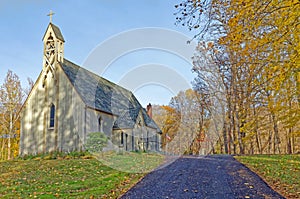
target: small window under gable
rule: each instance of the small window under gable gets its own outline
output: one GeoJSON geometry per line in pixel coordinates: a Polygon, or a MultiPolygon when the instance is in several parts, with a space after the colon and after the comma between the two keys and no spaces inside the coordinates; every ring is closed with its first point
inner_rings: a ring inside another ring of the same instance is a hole
{"type": "Polygon", "coordinates": [[[55,120],[55,105],[53,104],[51,104],[50,109],[50,117],[49,124],[49,128],[54,128],[55,120]]]}

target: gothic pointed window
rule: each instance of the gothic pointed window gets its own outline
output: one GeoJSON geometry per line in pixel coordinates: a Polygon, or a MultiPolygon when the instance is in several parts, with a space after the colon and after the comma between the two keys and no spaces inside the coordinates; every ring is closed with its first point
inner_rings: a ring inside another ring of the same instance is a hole
{"type": "Polygon", "coordinates": [[[123,145],[124,143],[124,134],[125,133],[121,132],[121,135],[120,140],[121,138],[120,144],[123,145]]]}
{"type": "Polygon", "coordinates": [[[102,129],[102,120],[101,115],[98,120],[98,131],[100,132],[104,131],[102,129]]]}
{"type": "Polygon", "coordinates": [[[49,128],[54,128],[55,120],[55,105],[53,104],[51,104],[50,109],[50,117],[49,124],[49,128]]]}

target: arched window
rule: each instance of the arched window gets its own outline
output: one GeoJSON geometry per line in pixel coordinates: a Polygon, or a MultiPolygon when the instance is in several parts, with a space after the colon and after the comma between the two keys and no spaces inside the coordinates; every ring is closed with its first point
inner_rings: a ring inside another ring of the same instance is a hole
{"type": "Polygon", "coordinates": [[[102,132],[102,120],[101,115],[98,119],[98,131],[101,132],[102,132]]]}
{"type": "Polygon", "coordinates": [[[51,104],[50,111],[50,117],[49,124],[49,128],[54,128],[55,118],[55,105],[53,104],[51,104]]]}
{"type": "Polygon", "coordinates": [[[120,143],[122,146],[124,143],[124,133],[122,131],[121,133],[120,137],[121,135],[120,140],[121,140],[120,143]]]}

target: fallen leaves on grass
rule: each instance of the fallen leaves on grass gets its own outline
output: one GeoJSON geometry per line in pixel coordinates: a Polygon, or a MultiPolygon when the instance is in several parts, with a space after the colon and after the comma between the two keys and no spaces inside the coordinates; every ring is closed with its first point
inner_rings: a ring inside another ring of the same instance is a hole
{"type": "Polygon", "coordinates": [[[295,174],[300,172],[300,154],[296,155],[264,155],[242,156],[238,156],[235,158],[247,166],[252,170],[261,176],[268,184],[287,198],[300,198],[299,194],[300,192],[300,175],[295,174]]]}
{"type": "Polygon", "coordinates": [[[68,197],[77,198],[90,197],[92,198],[115,197],[123,193],[144,175],[121,172],[113,169],[102,164],[97,159],[71,159],[69,160],[24,160],[0,162],[0,196],[6,198],[26,198],[30,196],[38,198],[45,197],[56,197],[63,198],[68,197]]]}

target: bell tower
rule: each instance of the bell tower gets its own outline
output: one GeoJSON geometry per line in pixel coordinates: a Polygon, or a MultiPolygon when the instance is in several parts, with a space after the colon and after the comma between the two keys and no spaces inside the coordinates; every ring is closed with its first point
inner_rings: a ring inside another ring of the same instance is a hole
{"type": "Polygon", "coordinates": [[[59,28],[52,23],[52,17],[54,13],[51,10],[48,16],[50,16],[50,22],[44,35],[43,40],[44,45],[43,56],[43,70],[47,75],[49,71],[50,72],[52,73],[53,77],[55,77],[56,65],[59,63],[63,63],[64,57],[64,42],[65,42],[62,34],[59,28]]]}

